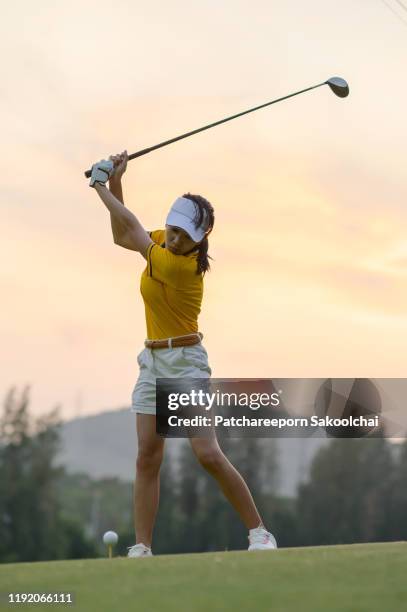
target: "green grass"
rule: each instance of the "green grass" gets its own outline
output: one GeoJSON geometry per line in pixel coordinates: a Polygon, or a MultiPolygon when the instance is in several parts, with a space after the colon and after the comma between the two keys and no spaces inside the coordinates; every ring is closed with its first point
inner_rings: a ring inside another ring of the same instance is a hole
{"type": "MultiPolygon", "coordinates": [[[[0,565],[0,590],[5,604],[4,595],[9,592],[73,592],[75,600],[74,611],[94,612],[139,610],[143,612],[211,612],[215,611],[342,612],[395,612],[407,609],[407,542],[282,549],[263,552],[230,552],[163,556],[141,559],[124,558],[27,563],[0,565]]],[[[25,610],[68,609],[63,605],[21,605],[7,606],[8,609],[25,610]]]]}

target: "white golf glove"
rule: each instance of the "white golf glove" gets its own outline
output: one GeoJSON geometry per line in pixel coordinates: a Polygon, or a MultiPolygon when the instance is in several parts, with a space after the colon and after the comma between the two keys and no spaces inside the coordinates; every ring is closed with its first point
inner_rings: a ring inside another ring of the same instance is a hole
{"type": "Polygon", "coordinates": [[[90,181],[89,186],[94,187],[94,184],[97,183],[104,185],[109,179],[113,171],[114,166],[113,161],[109,160],[101,160],[92,166],[91,177],[90,181]]]}

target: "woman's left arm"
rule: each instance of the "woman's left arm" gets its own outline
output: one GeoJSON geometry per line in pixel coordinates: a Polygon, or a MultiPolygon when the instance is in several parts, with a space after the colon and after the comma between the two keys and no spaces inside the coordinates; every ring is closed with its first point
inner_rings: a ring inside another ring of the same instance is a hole
{"type": "Polygon", "coordinates": [[[128,229],[123,240],[126,244],[125,247],[140,252],[146,258],[147,250],[152,241],[148,234],[134,214],[129,210],[103,185],[99,183],[95,183],[94,187],[102,201],[111,214],[124,226],[128,229]],[[131,247],[128,246],[129,241],[131,241],[131,247]]]}

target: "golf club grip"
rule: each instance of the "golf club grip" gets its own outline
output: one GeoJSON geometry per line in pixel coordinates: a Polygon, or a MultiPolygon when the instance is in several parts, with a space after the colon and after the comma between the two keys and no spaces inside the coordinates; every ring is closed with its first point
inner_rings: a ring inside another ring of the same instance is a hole
{"type": "MultiPolygon", "coordinates": [[[[216,124],[212,124],[209,126],[205,126],[203,127],[171,139],[158,144],[128,155],[128,161],[137,158],[146,154],[152,151],[187,137],[204,130],[209,129],[209,127],[212,127],[216,124]]],[[[91,174],[91,168],[84,173],[86,178],[90,178],[91,174]]],[[[230,119],[225,119],[216,123],[219,124],[230,119]]]]}
{"type": "MultiPolygon", "coordinates": [[[[164,142],[163,144],[145,149],[138,152],[133,153],[128,156],[128,161],[129,161],[147,153],[156,148],[159,148],[159,146],[164,146],[164,142]]],[[[86,178],[90,178],[91,176],[91,169],[90,169],[84,172],[86,178]]]]}
{"type": "MultiPolygon", "coordinates": [[[[152,151],[188,137],[234,119],[276,103],[298,95],[316,88],[326,84],[326,82],[318,84],[277,99],[255,107],[244,111],[202,127],[191,131],[153,146],[139,151],[129,155],[127,160],[131,160],[146,154],[152,151]]],[[[91,175],[91,170],[87,170],[84,174],[88,179],[91,175]]]]}

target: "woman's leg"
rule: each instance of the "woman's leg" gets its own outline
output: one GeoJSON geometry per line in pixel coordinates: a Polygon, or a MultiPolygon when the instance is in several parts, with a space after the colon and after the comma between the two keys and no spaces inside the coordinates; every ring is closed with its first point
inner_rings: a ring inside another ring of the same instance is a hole
{"type": "Polygon", "coordinates": [[[136,476],[134,490],[134,507],[136,542],[151,547],[152,534],[159,503],[159,472],[163,456],[164,444],[164,439],[156,434],[156,415],[138,414],[136,416],[138,444],[138,452],[136,466],[136,476]]]}
{"type": "Polygon", "coordinates": [[[201,464],[217,481],[226,497],[237,511],[246,527],[250,530],[258,527],[262,521],[249,490],[243,478],[229,461],[222,451],[215,436],[208,438],[190,438],[191,446],[197,458],[201,464]]]}

